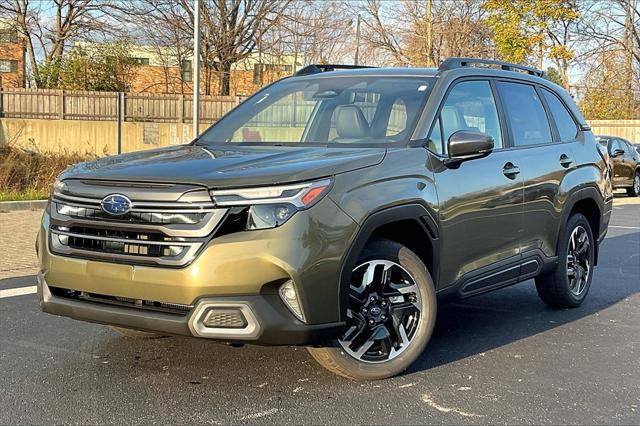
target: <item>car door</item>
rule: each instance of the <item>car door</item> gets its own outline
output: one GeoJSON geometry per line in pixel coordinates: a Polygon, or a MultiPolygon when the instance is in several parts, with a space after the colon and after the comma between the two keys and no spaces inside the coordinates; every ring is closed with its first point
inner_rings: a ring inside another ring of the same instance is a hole
{"type": "Polygon", "coordinates": [[[562,101],[550,91],[523,82],[501,81],[497,83],[499,93],[505,109],[513,153],[521,165],[521,173],[524,184],[524,230],[521,242],[521,250],[524,260],[521,272],[521,278],[535,274],[542,265],[540,253],[548,257],[554,256],[561,217],[566,197],[563,186],[566,175],[576,167],[572,146],[577,143],[578,126],[562,101]]]}
{"type": "Polygon", "coordinates": [[[620,181],[624,173],[624,165],[622,156],[619,152],[622,148],[618,139],[614,138],[609,143],[609,157],[611,164],[611,169],[612,173],[611,178],[611,183],[615,186],[619,186],[622,182],[620,181]],[[613,154],[617,152],[617,154],[613,154]]]}
{"type": "Polygon", "coordinates": [[[433,158],[435,179],[439,203],[439,218],[441,239],[440,254],[441,258],[440,279],[441,287],[459,288],[466,295],[515,282],[518,278],[520,241],[523,225],[522,211],[523,195],[523,182],[518,170],[519,164],[511,151],[504,149],[500,115],[492,87],[488,80],[464,80],[456,83],[450,88],[430,133],[429,149],[437,155],[433,158]],[[447,155],[447,141],[452,134],[461,130],[476,130],[494,137],[495,149],[486,157],[467,161],[449,167],[442,161],[447,155]]]}
{"type": "Polygon", "coordinates": [[[614,187],[618,187],[627,183],[627,172],[625,162],[625,154],[621,139],[613,138],[610,143],[609,153],[612,169],[612,183],[614,187]]]}
{"type": "Polygon", "coordinates": [[[625,184],[630,186],[633,185],[633,181],[635,176],[636,156],[635,150],[633,148],[630,143],[625,140],[619,139],[622,148],[625,152],[623,158],[623,167],[622,171],[624,179],[625,184]]]}

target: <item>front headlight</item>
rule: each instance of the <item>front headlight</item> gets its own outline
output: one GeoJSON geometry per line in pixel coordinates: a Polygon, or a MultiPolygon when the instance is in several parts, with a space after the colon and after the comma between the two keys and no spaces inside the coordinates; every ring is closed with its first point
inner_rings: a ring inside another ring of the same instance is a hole
{"type": "Polygon", "coordinates": [[[53,194],[59,194],[64,192],[67,190],[67,186],[65,182],[58,179],[56,179],[54,183],[52,188],[53,190],[53,194]]]}
{"type": "Polygon", "coordinates": [[[298,211],[308,209],[323,198],[332,186],[330,178],[317,181],[297,184],[254,188],[223,190],[211,190],[210,194],[216,205],[223,207],[247,207],[245,230],[251,230],[272,228],[282,225],[298,211]]]}

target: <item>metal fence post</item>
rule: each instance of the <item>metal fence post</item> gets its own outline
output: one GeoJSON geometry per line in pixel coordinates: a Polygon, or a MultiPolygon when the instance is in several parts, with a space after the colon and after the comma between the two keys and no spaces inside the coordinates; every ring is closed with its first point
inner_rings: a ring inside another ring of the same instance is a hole
{"type": "Polygon", "coordinates": [[[59,96],[59,118],[60,120],[64,120],[65,116],[65,105],[64,90],[61,90],[59,96]]]}
{"type": "Polygon", "coordinates": [[[184,101],[185,103],[184,95],[180,95],[179,98],[179,116],[178,118],[180,123],[184,123],[185,116],[184,112],[184,101]]]}
{"type": "Polygon", "coordinates": [[[124,93],[117,92],[116,97],[116,105],[117,113],[116,117],[117,125],[117,154],[122,154],[122,123],[124,119],[124,113],[123,115],[124,107],[124,93]]]}

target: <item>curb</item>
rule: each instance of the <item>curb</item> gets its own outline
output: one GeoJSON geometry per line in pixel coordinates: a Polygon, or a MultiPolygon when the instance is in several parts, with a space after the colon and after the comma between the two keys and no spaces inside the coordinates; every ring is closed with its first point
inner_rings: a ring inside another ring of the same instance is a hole
{"type": "Polygon", "coordinates": [[[6,201],[0,202],[0,212],[8,212],[24,210],[41,210],[45,208],[47,204],[48,200],[31,200],[27,201],[6,201]]]}

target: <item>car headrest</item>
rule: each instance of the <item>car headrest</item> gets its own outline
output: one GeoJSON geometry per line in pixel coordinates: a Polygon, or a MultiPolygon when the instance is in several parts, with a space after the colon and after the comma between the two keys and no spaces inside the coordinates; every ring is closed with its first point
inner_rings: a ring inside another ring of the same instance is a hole
{"type": "Polygon", "coordinates": [[[336,116],[336,123],[335,123],[337,135],[342,138],[366,138],[369,134],[369,125],[361,109],[355,105],[344,105],[337,107],[336,116]]]}
{"type": "Polygon", "coordinates": [[[452,106],[444,106],[442,109],[441,114],[443,125],[448,129],[453,129],[458,130],[462,128],[459,118],[459,113],[456,107],[452,106]]]}

